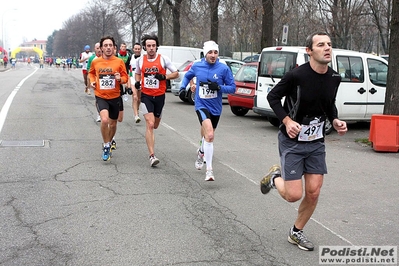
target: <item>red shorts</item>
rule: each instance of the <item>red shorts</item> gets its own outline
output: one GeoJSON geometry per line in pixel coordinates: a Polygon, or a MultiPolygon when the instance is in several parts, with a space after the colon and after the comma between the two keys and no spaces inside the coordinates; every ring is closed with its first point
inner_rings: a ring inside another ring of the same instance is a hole
{"type": "Polygon", "coordinates": [[[87,75],[88,73],[86,69],[83,69],[82,71],[84,75],[87,75]]]}

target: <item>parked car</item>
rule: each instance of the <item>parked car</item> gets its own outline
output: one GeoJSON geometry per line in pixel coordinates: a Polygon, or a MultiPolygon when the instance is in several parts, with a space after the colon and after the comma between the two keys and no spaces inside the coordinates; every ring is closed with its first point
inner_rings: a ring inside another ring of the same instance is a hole
{"type": "Polygon", "coordinates": [[[180,93],[180,85],[186,72],[190,69],[194,61],[190,60],[188,60],[180,66],[179,65],[178,70],[179,76],[175,79],[171,80],[171,91],[175,96],[179,96],[180,99],[185,102],[188,102],[188,99],[186,95],[186,92],[180,93]]]}
{"type": "Polygon", "coordinates": [[[254,55],[245,57],[242,61],[246,63],[253,62],[258,62],[259,60],[259,58],[260,54],[256,54],[254,55]]]}
{"type": "MultiPolygon", "coordinates": [[[[171,81],[171,91],[174,95],[179,96],[180,99],[185,102],[190,102],[188,103],[194,104],[195,100],[195,96],[191,91],[189,87],[189,85],[187,85],[186,90],[182,92],[179,92],[181,84],[182,81],[186,72],[190,69],[192,65],[195,61],[193,61],[184,66],[184,64],[179,67],[178,69],[182,69],[182,71],[179,71],[179,77],[171,81]]],[[[219,60],[227,65],[228,65],[233,75],[234,76],[240,68],[244,63],[244,62],[237,60],[227,58],[224,58],[219,60]]],[[[223,94],[223,98],[227,100],[227,94],[223,94]]]]}
{"type": "Polygon", "coordinates": [[[228,94],[228,102],[230,106],[232,113],[238,116],[243,116],[247,114],[249,110],[253,109],[253,103],[255,94],[257,74],[258,62],[253,62],[242,65],[236,74],[235,77],[236,90],[234,94],[228,94]]]}

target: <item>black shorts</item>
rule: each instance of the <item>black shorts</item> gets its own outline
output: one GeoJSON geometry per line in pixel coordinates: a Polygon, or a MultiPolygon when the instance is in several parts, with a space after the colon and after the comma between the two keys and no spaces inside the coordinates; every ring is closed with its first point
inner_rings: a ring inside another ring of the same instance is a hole
{"type": "Polygon", "coordinates": [[[164,106],[165,100],[165,94],[158,96],[150,96],[143,93],[141,93],[141,110],[143,114],[144,115],[148,113],[153,113],[155,117],[159,118],[162,114],[162,110],[164,106]]]}
{"type": "Polygon", "coordinates": [[[216,116],[211,114],[210,113],[207,109],[200,109],[196,111],[200,123],[202,126],[202,122],[206,119],[210,119],[212,124],[212,126],[215,130],[216,129],[220,118],[220,116],[216,116]]]}
{"type": "Polygon", "coordinates": [[[119,112],[121,109],[121,107],[123,111],[123,108],[122,101],[121,97],[116,98],[112,99],[104,99],[96,96],[96,104],[98,112],[100,112],[105,109],[108,110],[110,119],[117,120],[118,116],[119,116],[119,112]]]}
{"type": "Polygon", "coordinates": [[[122,97],[120,97],[120,106],[119,110],[122,111],[124,111],[124,106],[122,97]]]}
{"type": "Polygon", "coordinates": [[[281,165],[282,178],[287,181],[301,179],[303,174],[307,173],[310,174],[318,174],[322,175],[327,174],[325,143],[322,141],[306,142],[302,142],[291,139],[280,131],[279,130],[278,135],[279,150],[281,165]]]}

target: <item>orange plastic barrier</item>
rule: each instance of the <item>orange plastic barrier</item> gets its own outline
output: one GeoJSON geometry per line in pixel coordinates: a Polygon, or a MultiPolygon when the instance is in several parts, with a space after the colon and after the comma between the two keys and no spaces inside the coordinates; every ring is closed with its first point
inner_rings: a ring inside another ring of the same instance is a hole
{"type": "Polygon", "coordinates": [[[372,115],[371,120],[369,137],[369,141],[373,143],[373,148],[375,151],[390,152],[399,152],[399,116],[393,115],[372,115]]]}

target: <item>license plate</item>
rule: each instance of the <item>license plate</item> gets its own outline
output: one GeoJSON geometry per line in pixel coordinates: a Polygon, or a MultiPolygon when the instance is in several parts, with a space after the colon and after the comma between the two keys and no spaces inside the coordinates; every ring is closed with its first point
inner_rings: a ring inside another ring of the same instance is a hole
{"type": "Polygon", "coordinates": [[[237,89],[237,93],[248,94],[248,95],[251,94],[251,89],[239,88],[237,89]]]}

